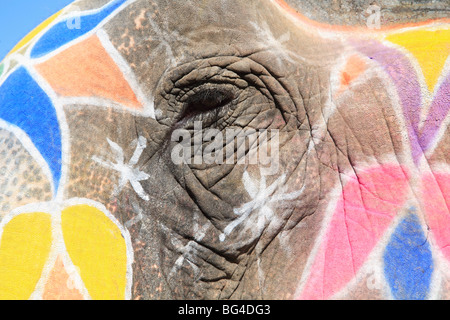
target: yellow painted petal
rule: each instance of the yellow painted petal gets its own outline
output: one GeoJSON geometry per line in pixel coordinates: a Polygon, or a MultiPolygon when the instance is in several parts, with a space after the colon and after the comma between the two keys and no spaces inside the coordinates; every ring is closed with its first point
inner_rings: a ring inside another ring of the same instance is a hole
{"type": "Polygon", "coordinates": [[[108,300],[125,299],[127,263],[127,253],[125,240],[120,230],[115,223],[110,220],[103,212],[93,207],[86,205],[76,205],[63,210],[61,218],[62,220],[62,229],[67,251],[74,265],[79,268],[81,277],[92,299],[101,300],[108,300]]]}
{"type": "Polygon", "coordinates": [[[61,10],[50,17],[43,22],[37,27],[24,37],[8,54],[9,55],[17,51],[21,48],[25,46],[27,44],[37,35],[44,29],[49,25],[59,16],[60,16],[63,11],[64,10],[61,10]]]}
{"type": "Polygon", "coordinates": [[[14,299],[23,300],[29,299],[34,290],[41,276],[43,268],[49,256],[52,241],[51,218],[49,214],[43,213],[25,213],[15,217],[5,225],[0,242],[0,299],[5,300],[10,300],[14,299]]]}
{"type": "Polygon", "coordinates": [[[441,74],[446,61],[450,53],[450,30],[441,29],[443,30],[414,30],[396,34],[390,35],[386,39],[391,42],[399,45],[411,52],[418,62],[422,70],[425,80],[430,91],[433,92],[435,86],[441,74]]]}

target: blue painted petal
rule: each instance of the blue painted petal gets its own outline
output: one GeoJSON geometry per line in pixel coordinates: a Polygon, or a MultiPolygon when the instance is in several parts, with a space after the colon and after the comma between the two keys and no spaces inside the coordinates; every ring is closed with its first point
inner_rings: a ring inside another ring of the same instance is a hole
{"type": "Polygon", "coordinates": [[[104,6],[99,12],[80,16],[79,28],[71,28],[70,20],[74,18],[69,18],[56,24],[45,33],[37,42],[34,46],[30,54],[32,58],[37,58],[42,56],[87,33],[92,30],[97,26],[108,16],[124,3],[127,0],[116,0],[104,6]]]}
{"type": "Polygon", "coordinates": [[[384,272],[392,293],[395,299],[404,300],[422,300],[427,298],[430,287],[431,278],[433,271],[433,262],[430,247],[421,227],[419,219],[412,209],[408,215],[402,220],[395,230],[392,236],[384,254],[384,272]]]}
{"type": "Polygon", "coordinates": [[[48,164],[53,177],[55,190],[57,190],[61,174],[61,160],[62,154],[60,129],[55,109],[51,101],[47,95],[33,79],[25,68],[21,67],[9,76],[0,88],[0,118],[9,123],[18,127],[27,134],[37,149],[48,164]]]}

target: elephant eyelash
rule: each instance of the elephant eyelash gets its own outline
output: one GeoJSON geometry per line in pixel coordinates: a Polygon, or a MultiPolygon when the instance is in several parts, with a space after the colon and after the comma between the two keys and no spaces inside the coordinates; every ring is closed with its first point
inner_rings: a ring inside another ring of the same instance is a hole
{"type": "Polygon", "coordinates": [[[206,89],[198,92],[191,96],[186,100],[183,115],[182,113],[181,119],[190,119],[194,117],[203,115],[208,114],[219,115],[219,111],[223,108],[230,104],[235,98],[233,93],[229,91],[216,89],[206,89]]]}

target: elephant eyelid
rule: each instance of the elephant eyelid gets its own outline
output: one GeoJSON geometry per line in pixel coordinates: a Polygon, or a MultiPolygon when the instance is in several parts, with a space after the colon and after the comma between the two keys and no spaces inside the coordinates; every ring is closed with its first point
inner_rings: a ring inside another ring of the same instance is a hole
{"type": "Polygon", "coordinates": [[[183,114],[181,118],[183,119],[190,118],[199,114],[203,114],[214,110],[218,111],[217,110],[230,104],[234,99],[234,95],[231,91],[216,89],[206,89],[198,92],[193,95],[186,100],[183,114]]]}

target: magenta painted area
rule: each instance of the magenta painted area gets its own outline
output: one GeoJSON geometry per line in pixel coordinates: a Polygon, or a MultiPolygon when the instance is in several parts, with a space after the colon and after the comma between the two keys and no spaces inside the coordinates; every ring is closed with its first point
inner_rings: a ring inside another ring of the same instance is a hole
{"type": "Polygon", "coordinates": [[[425,217],[427,224],[431,231],[435,242],[437,246],[448,260],[450,260],[450,178],[450,174],[440,173],[430,173],[423,176],[423,204],[425,213],[425,217]]]}
{"type": "Polygon", "coordinates": [[[443,124],[445,119],[448,115],[450,108],[450,74],[441,85],[440,85],[432,103],[427,117],[421,132],[420,135],[420,144],[424,150],[428,150],[433,140],[443,124]]]}
{"type": "Polygon", "coordinates": [[[420,85],[417,78],[417,74],[406,56],[398,50],[391,48],[385,46],[379,42],[373,40],[361,43],[355,45],[359,51],[376,61],[383,67],[385,71],[390,77],[394,83],[399,97],[408,131],[410,141],[413,160],[417,164],[424,151],[425,151],[420,142],[419,131],[419,125],[422,103],[421,92],[420,85]]]}
{"type": "Polygon", "coordinates": [[[366,170],[353,177],[345,186],[342,194],[337,204],[328,227],[312,263],[309,275],[299,299],[328,299],[338,292],[354,277],[389,226],[398,212],[404,205],[408,192],[408,183],[409,179],[406,169],[397,165],[385,165],[366,170]]]}

